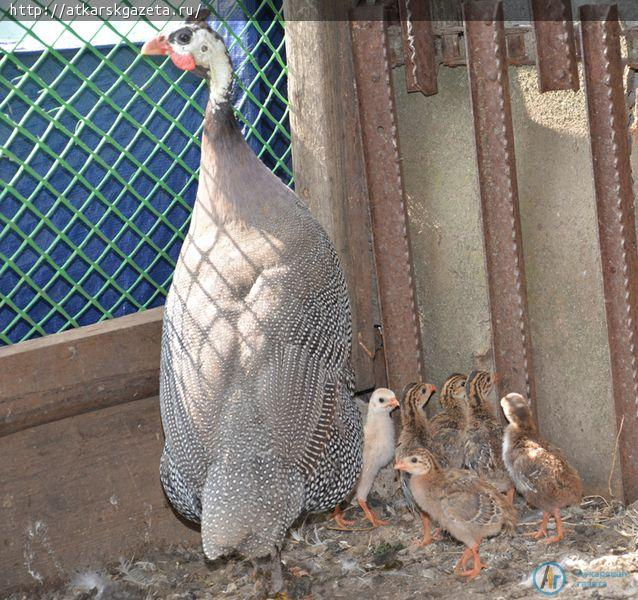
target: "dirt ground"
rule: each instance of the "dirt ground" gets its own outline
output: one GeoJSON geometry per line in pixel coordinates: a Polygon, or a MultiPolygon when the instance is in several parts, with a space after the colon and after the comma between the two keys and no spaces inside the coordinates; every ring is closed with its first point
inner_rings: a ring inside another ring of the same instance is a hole
{"type": "MultiPolygon", "coordinates": [[[[547,546],[522,535],[536,529],[540,514],[527,507],[519,497],[516,502],[520,520],[516,535],[502,535],[483,542],[480,556],[488,566],[474,581],[468,582],[454,575],[453,570],[463,550],[462,545],[447,537],[425,548],[412,544],[420,535],[420,523],[407,510],[399,493],[383,501],[375,493],[370,500],[371,505],[391,522],[388,526],[371,529],[354,506],[347,510],[347,517],[358,519],[352,531],[342,531],[324,515],[312,515],[291,529],[282,555],[287,591],[278,598],[319,600],[338,598],[356,599],[459,598],[483,597],[497,599],[543,597],[531,580],[535,568],[545,562],[558,562],[565,570],[567,584],[554,598],[638,598],[638,502],[626,508],[598,497],[586,497],[581,505],[564,511],[567,536],[561,543],[547,546]]],[[[265,598],[266,574],[255,576],[251,562],[238,559],[207,562],[200,548],[149,548],[143,555],[121,560],[119,564],[103,565],[94,571],[78,573],[57,589],[34,589],[10,596],[9,600],[41,599],[54,600],[206,600],[228,598],[265,598]]]]}

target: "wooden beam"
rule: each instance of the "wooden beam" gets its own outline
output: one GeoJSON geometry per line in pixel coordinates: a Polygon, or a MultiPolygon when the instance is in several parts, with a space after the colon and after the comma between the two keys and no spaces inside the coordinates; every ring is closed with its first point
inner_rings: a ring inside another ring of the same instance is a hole
{"type": "Polygon", "coordinates": [[[346,275],[353,314],[353,361],[358,391],[375,387],[374,368],[375,345],[374,324],[379,323],[376,305],[376,280],[371,238],[367,188],[348,22],[349,3],[341,0],[288,0],[283,4],[286,23],[286,49],[289,75],[288,84],[292,138],[292,152],[296,191],[325,229],[335,245],[346,275]]]}
{"type": "Polygon", "coordinates": [[[124,402],[157,394],[159,387],[159,357],[163,308],[158,308],[6,347],[0,349],[0,437],[33,426],[124,402]]]}

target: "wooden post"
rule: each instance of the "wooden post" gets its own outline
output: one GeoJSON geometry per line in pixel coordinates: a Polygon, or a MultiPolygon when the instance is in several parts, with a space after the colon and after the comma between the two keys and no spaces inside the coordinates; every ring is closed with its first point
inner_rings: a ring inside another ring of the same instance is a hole
{"type": "Polygon", "coordinates": [[[374,355],[380,361],[380,354],[375,352],[374,324],[379,322],[376,298],[376,280],[372,247],[368,197],[348,19],[348,11],[352,3],[341,0],[285,0],[284,7],[286,26],[286,49],[289,73],[288,86],[292,135],[292,152],[296,191],[326,230],[336,248],[346,275],[353,313],[353,359],[358,391],[374,387],[374,355]]]}

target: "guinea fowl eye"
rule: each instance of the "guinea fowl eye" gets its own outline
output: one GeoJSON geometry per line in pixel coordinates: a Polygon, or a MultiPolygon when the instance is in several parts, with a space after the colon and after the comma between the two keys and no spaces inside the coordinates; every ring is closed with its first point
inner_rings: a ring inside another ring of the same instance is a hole
{"type": "Polygon", "coordinates": [[[189,44],[192,38],[192,33],[188,31],[183,31],[178,34],[177,41],[181,44],[189,44]]]}
{"type": "Polygon", "coordinates": [[[417,461],[417,460],[414,456],[411,460],[412,463],[416,463],[417,461]]]}

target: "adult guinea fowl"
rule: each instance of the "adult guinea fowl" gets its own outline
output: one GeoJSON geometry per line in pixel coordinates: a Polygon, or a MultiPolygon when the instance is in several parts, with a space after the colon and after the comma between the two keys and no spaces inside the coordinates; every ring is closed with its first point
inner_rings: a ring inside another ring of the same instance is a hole
{"type": "Polygon", "coordinates": [[[274,592],[282,587],[280,548],[288,528],[302,512],[326,510],[343,500],[355,484],[361,466],[362,428],[359,411],[353,400],[353,378],[350,366],[351,318],[345,280],[335,252],[324,231],[293,192],[283,185],[249,149],[235,122],[231,102],[232,64],[222,39],[202,20],[209,16],[200,12],[199,20],[179,25],[171,34],[148,41],[141,50],[144,55],[169,55],[177,66],[208,78],[211,96],[205,114],[199,186],[189,231],[182,248],[166,302],[161,351],[160,405],[166,440],[159,473],[168,499],[183,517],[201,523],[203,549],[209,560],[236,552],[252,559],[271,555],[274,592]]]}

